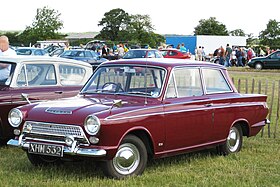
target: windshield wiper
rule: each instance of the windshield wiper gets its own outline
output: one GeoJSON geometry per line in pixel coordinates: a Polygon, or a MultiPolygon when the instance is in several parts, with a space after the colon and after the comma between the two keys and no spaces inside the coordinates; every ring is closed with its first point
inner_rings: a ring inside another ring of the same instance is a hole
{"type": "Polygon", "coordinates": [[[146,92],[136,91],[129,91],[131,92],[127,92],[127,94],[133,94],[142,95],[146,95],[151,96],[151,94],[146,92]]]}

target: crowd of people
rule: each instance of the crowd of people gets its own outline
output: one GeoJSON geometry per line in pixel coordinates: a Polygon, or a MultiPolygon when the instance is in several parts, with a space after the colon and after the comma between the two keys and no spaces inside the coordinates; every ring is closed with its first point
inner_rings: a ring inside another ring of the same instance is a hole
{"type": "Polygon", "coordinates": [[[251,48],[239,47],[241,46],[232,47],[231,48],[229,44],[227,44],[225,50],[222,46],[218,48],[214,51],[213,56],[218,57],[219,61],[219,64],[223,65],[227,67],[236,66],[240,66],[244,67],[249,60],[255,57],[260,56],[265,56],[275,51],[268,49],[267,47],[265,51],[261,48],[260,47],[257,53],[251,48]]]}
{"type": "MultiPolygon", "coordinates": [[[[195,50],[194,59],[198,61],[206,61],[210,60],[210,57],[215,60],[218,60],[218,63],[227,67],[235,66],[239,66],[244,67],[249,60],[255,57],[261,56],[265,56],[275,51],[270,49],[268,46],[264,51],[261,47],[255,51],[251,48],[247,48],[239,46],[232,46],[231,48],[229,44],[227,44],[225,49],[222,45],[214,51],[213,54],[206,55],[205,51],[203,46],[199,46],[195,48],[195,50]]],[[[185,43],[179,43],[176,48],[181,51],[184,52],[188,52],[184,44],[185,43]]]]}

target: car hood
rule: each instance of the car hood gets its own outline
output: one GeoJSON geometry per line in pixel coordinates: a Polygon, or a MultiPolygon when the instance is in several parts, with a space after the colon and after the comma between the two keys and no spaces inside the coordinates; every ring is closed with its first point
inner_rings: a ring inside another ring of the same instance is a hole
{"type": "Polygon", "coordinates": [[[101,116],[105,118],[111,115],[118,113],[124,112],[128,110],[136,109],[143,105],[143,102],[140,102],[128,100],[121,100],[109,98],[89,98],[81,96],[77,96],[75,97],[58,100],[43,102],[37,104],[33,104],[31,108],[27,107],[26,109],[22,107],[22,110],[26,110],[26,120],[33,121],[49,122],[56,123],[79,124],[83,123],[85,118],[89,115],[97,115],[101,116]]]}

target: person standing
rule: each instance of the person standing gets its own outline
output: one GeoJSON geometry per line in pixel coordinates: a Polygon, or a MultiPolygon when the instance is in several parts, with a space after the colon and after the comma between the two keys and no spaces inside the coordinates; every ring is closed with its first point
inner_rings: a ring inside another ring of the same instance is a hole
{"type": "Polygon", "coordinates": [[[200,45],[199,48],[197,50],[198,61],[202,61],[202,49],[200,45]]]}
{"type": "Polygon", "coordinates": [[[125,52],[123,46],[122,42],[121,44],[120,42],[118,49],[118,58],[122,58],[124,56],[125,52]]]}
{"type": "Polygon", "coordinates": [[[225,51],[223,47],[221,45],[219,52],[219,63],[220,65],[224,65],[225,57],[225,51]]]}
{"type": "Polygon", "coordinates": [[[0,37],[0,49],[2,53],[1,52],[1,56],[13,56],[17,55],[15,51],[13,49],[9,48],[9,40],[7,36],[3,35],[1,36],[0,37]]]}
{"type": "Polygon", "coordinates": [[[187,51],[185,45],[184,47],[184,43],[182,43],[180,47],[180,51],[182,52],[186,52],[187,51]]]}
{"type": "MultiPolygon", "coordinates": [[[[0,56],[15,56],[17,55],[15,51],[9,48],[9,42],[8,37],[3,35],[4,36],[0,36],[0,56]]],[[[10,64],[6,64],[2,63],[0,65],[0,80],[1,82],[5,82],[8,78],[10,74],[11,69],[11,65],[10,64]]]]}
{"type": "Polygon", "coordinates": [[[229,67],[232,66],[231,61],[230,63],[232,52],[232,48],[228,45],[230,44],[227,44],[226,49],[225,55],[226,57],[225,63],[225,67],[229,67]]]}
{"type": "Polygon", "coordinates": [[[241,47],[238,47],[237,51],[236,52],[237,62],[238,60],[237,66],[242,66],[243,67],[244,66],[242,60],[243,56],[242,58],[242,51],[241,47]]]}

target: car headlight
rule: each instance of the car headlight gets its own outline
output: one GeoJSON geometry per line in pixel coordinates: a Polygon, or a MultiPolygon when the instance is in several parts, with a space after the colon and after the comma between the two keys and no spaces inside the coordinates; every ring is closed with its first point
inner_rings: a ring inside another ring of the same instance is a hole
{"type": "Polygon", "coordinates": [[[11,110],[8,115],[8,120],[9,122],[12,127],[18,127],[21,123],[23,118],[23,114],[22,113],[19,109],[15,108],[11,110]]]}
{"type": "Polygon", "coordinates": [[[91,135],[95,135],[99,132],[100,126],[100,121],[98,117],[91,115],[89,115],[85,120],[84,125],[86,132],[91,135]]]}

